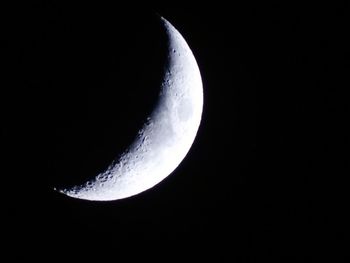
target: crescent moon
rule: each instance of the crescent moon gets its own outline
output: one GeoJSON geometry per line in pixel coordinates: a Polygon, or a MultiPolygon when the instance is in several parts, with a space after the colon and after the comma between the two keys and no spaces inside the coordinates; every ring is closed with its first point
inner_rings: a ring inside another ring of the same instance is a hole
{"type": "Polygon", "coordinates": [[[74,198],[97,201],[110,201],[125,198],[136,195],[155,186],[173,172],[186,156],[193,143],[200,125],[203,105],[203,93],[202,82],[199,69],[193,54],[187,43],[178,31],[165,19],[160,16],[160,21],[168,39],[168,52],[167,69],[164,74],[157,103],[133,142],[124,153],[111,164],[106,170],[84,184],[65,189],[56,190],[66,195],[74,198]]]}

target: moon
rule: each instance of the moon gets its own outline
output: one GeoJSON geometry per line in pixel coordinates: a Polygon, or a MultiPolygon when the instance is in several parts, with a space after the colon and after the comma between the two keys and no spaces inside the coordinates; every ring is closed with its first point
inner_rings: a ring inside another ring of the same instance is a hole
{"type": "Polygon", "coordinates": [[[188,153],[195,139],[201,120],[203,104],[203,92],[201,76],[196,60],[190,48],[179,32],[165,19],[160,16],[160,22],[168,40],[168,52],[166,68],[162,81],[157,102],[153,110],[148,116],[131,145],[100,174],[83,184],[68,188],[54,189],[61,193],[74,198],[96,201],[109,201],[131,197],[149,189],[158,184],[175,170],[188,153]]]}

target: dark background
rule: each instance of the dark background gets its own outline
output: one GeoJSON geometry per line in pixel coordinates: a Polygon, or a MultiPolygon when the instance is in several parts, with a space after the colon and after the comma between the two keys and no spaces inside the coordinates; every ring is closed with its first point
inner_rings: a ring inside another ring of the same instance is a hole
{"type": "Polygon", "coordinates": [[[322,258],[337,262],[345,262],[345,249],[349,240],[347,222],[348,133],[348,73],[349,67],[348,6],[283,6],[278,4],[217,6],[205,6],[182,8],[172,5],[151,7],[91,4],[32,3],[25,5],[1,8],[1,32],[5,48],[1,53],[1,62],[4,66],[1,89],[1,147],[3,152],[2,179],[2,249],[15,259],[42,258],[47,260],[66,259],[125,260],[212,260],[216,262],[257,262],[276,260],[280,262],[315,262],[322,258]],[[102,203],[71,199],[52,191],[54,185],[73,185],[95,175],[127,146],[155,101],[163,70],[166,43],[154,13],[164,16],[181,32],[195,55],[202,74],[204,89],[204,106],[201,126],[193,146],[185,159],[173,173],[156,187],[139,195],[119,201],[102,203]]]}

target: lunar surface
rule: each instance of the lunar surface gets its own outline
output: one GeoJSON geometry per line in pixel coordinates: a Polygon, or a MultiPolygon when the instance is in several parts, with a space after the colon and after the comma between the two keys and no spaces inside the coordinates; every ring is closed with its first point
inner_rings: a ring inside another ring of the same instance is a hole
{"type": "Polygon", "coordinates": [[[84,184],[65,189],[56,189],[57,191],[74,198],[98,201],[107,201],[125,198],[138,194],[156,185],[172,173],[185,157],[192,145],[197,133],[201,120],[203,101],[203,92],[200,72],[194,56],[186,42],[179,32],[164,18],[159,18],[168,39],[168,50],[167,67],[164,74],[157,103],[136,136],[134,141],[123,154],[114,161],[106,170],[84,184]]]}

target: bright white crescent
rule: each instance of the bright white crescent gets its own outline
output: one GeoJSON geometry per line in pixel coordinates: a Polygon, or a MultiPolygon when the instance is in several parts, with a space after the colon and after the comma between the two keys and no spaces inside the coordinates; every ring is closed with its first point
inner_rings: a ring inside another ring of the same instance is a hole
{"type": "Polygon", "coordinates": [[[75,198],[98,201],[116,200],[129,197],[140,193],[156,185],[172,173],[185,157],[194,141],[200,124],[203,104],[203,88],[199,69],[192,52],[181,34],[165,19],[161,17],[161,22],[169,40],[168,61],[168,67],[164,75],[160,90],[159,99],[153,111],[148,117],[135,140],[126,151],[103,172],[94,179],[89,181],[84,184],[67,189],[58,190],[62,193],[75,198]]]}

